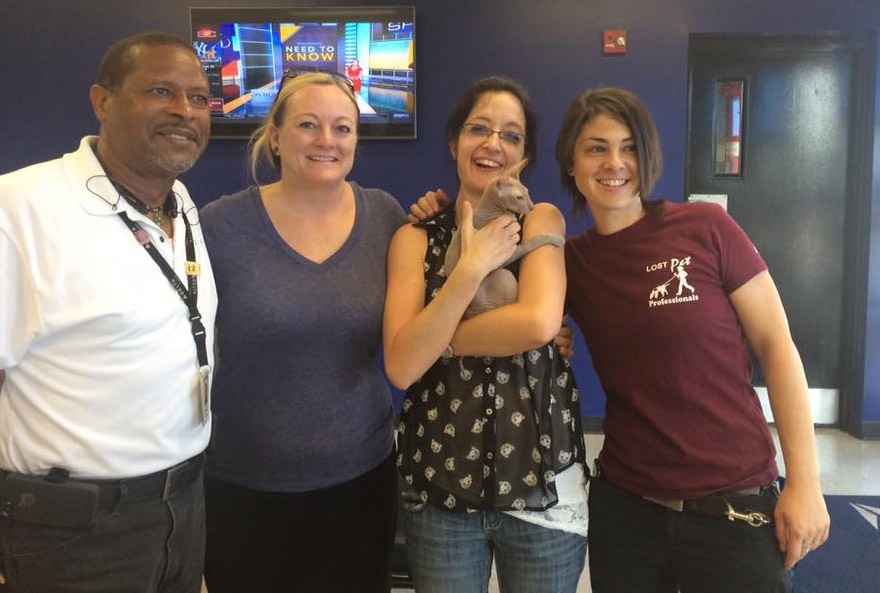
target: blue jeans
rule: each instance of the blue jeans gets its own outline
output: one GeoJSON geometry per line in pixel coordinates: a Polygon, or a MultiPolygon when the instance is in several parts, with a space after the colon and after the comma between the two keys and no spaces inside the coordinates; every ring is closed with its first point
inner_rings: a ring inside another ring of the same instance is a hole
{"type": "Polygon", "coordinates": [[[419,510],[403,512],[403,526],[406,539],[406,550],[415,588],[418,593],[483,593],[487,591],[494,554],[501,592],[509,593],[574,593],[585,562],[586,538],[578,535],[539,526],[496,511],[453,513],[425,505],[419,510]]]}
{"type": "MultiPolygon", "coordinates": [[[[590,576],[593,593],[790,593],[792,585],[792,572],[783,569],[783,559],[772,524],[756,528],[739,521],[730,521],[723,517],[710,517],[691,511],[677,512],[628,492],[602,479],[590,480],[589,513],[590,576]]],[[[758,511],[772,518],[777,500],[776,492],[768,491],[762,494],[727,498],[736,510],[758,511]]]]}
{"type": "Polygon", "coordinates": [[[200,591],[204,560],[205,530],[204,493],[200,466],[195,478],[163,500],[161,493],[148,500],[129,500],[124,485],[119,494],[107,507],[98,509],[94,524],[90,528],[72,529],[31,524],[0,518],[0,565],[7,582],[0,585],[0,593],[196,593],[200,591]]]}

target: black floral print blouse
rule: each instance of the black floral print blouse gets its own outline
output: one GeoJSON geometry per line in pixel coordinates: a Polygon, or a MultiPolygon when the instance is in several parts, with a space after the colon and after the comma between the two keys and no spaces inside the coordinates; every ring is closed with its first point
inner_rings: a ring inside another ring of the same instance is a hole
{"type": "MultiPolygon", "coordinates": [[[[456,357],[438,360],[407,392],[398,429],[398,465],[404,478],[424,502],[454,511],[482,510],[525,510],[542,511],[556,504],[558,499],[554,482],[556,474],[576,463],[584,463],[584,446],[577,387],[569,364],[552,343],[511,357],[456,357]]],[[[454,208],[450,208],[421,226],[427,230],[428,242],[425,259],[426,303],[432,300],[446,280],[443,263],[454,227],[454,208]]],[[[519,266],[515,263],[509,268],[517,275],[519,266]]]]}

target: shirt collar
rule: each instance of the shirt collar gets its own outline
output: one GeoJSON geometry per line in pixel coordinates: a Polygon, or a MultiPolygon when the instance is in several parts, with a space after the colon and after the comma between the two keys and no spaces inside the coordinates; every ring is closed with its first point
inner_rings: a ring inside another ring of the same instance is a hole
{"type": "MultiPolygon", "coordinates": [[[[119,195],[107,175],[95,153],[98,140],[98,136],[85,136],[81,141],[77,151],[63,155],[63,166],[68,179],[82,208],[88,213],[94,215],[115,215],[124,210],[133,219],[146,218],[119,195]]],[[[171,190],[181,197],[185,191],[181,183],[176,180],[171,190]]],[[[178,207],[182,209],[186,205],[178,203],[178,207]]]]}

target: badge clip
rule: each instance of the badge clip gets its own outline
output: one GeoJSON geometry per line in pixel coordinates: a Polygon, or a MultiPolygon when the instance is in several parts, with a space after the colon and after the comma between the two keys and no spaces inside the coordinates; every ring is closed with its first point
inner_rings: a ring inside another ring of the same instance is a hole
{"type": "Polygon", "coordinates": [[[210,421],[211,414],[210,409],[210,383],[211,367],[207,365],[200,367],[198,374],[199,408],[200,419],[202,424],[205,425],[210,421]]]}

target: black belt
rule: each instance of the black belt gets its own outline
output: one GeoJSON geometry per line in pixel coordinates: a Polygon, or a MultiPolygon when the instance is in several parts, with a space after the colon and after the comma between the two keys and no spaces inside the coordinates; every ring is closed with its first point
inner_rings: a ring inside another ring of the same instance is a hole
{"type": "Polygon", "coordinates": [[[763,513],[752,511],[739,512],[733,507],[732,502],[738,502],[738,499],[750,496],[761,496],[771,492],[778,494],[779,490],[776,481],[763,485],[740,490],[716,492],[702,497],[687,499],[660,499],[638,495],[612,483],[601,475],[594,478],[613,491],[654,503],[678,512],[688,511],[716,518],[726,518],[731,521],[737,520],[746,522],[754,527],[760,527],[771,523],[771,518],[763,513]]]}
{"type": "MultiPolygon", "coordinates": [[[[185,489],[200,476],[204,461],[204,454],[200,454],[168,469],[139,477],[114,480],[91,480],[69,479],[58,485],[63,488],[65,483],[74,488],[79,485],[97,488],[97,508],[105,509],[152,500],[166,500],[185,489]]],[[[0,477],[20,475],[0,469],[0,477]]]]}
{"type": "Polygon", "coordinates": [[[159,471],[149,475],[133,478],[107,481],[103,480],[85,481],[99,486],[98,508],[107,509],[120,505],[124,505],[152,500],[167,500],[188,487],[199,476],[204,464],[204,454],[200,454],[168,469],[159,471]]]}
{"type": "Polygon", "coordinates": [[[677,511],[687,510],[712,516],[724,516],[726,509],[726,505],[721,504],[721,501],[749,496],[760,496],[775,487],[775,483],[740,490],[716,492],[702,497],[687,499],[659,499],[642,495],[642,498],[677,511]]]}

